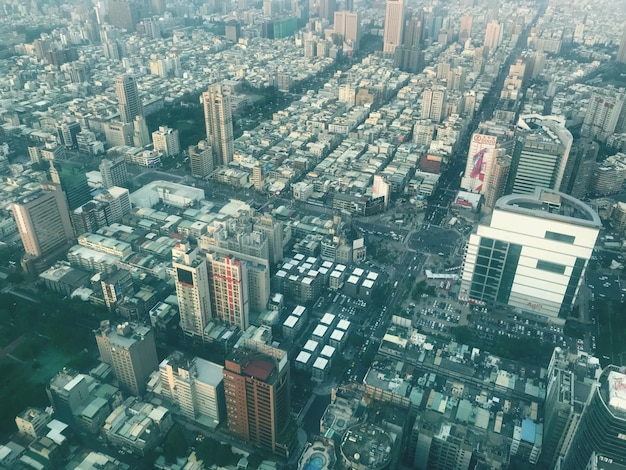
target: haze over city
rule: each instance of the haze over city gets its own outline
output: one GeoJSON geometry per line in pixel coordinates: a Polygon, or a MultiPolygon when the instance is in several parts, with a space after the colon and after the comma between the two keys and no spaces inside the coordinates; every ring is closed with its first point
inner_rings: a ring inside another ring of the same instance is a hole
{"type": "Polygon", "coordinates": [[[626,3],[622,0],[75,0],[0,0],[0,372],[0,469],[335,470],[626,470],[626,3]]]}

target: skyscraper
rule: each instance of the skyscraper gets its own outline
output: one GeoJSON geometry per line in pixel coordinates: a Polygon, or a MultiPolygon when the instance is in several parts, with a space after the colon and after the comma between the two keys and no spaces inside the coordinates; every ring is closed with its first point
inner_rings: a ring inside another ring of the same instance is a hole
{"type": "Polygon", "coordinates": [[[23,266],[26,271],[33,273],[42,271],[50,265],[64,253],[69,247],[73,238],[73,233],[67,203],[63,193],[58,185],[42,185],[42,190],[34,193],[13,204],[11,208],[25,251],[25,256],[23,260],[23,266]]]}
{"type": "Polygon", "coordinates": [[[197,248],[193,249],[182,243],[176,245],[172,251],[172,256],[176,291],[179,304],[180,325],[185,335],[193,339],[204,340],[204,330],[212,316],[207,261],[203,254],[197,248]]]}
{"type": "Polygon", "coordinates": [[[393,55],[397,47],[401,44],[404,22],[405,11],[404,0],[387,0],[386,5],[384,33],[383,53],[393,55]]]}
{"type": "Polygon", "coordinates": [[[459,31],[459,41],[464,41],[471,37],[472,28],[473,20],[473,16],[468,14],[467,14],[463,16],[462,15],[461,19],[459,31]]]}
{"type": "Polygon", "coordinates": [[[430,119],[434,122],[439,123],[443,119],[445,108],[445,102],[446,92],[445,88],[436,85],[436,87],[425,89],[422,96],[421,119],[430,119]]]}
{"type": "Polygon", "coordinates": [[[564,124],[564,118],[557,116],[543,116],[534,114],[520,116],[515,135],[515,141],[506,193],[533,193],[537,187],[559,190],[568,160],[573,138],[571,134],[564,124]]]}
{"type": "Polygon", "coordinates": [[[336,0],[320,0],[319,7],[319,17],[328,20],[330,24],[334,21],[335,13],[337,9],[337,4],[336,0]]]}
{"type": "Polygon", "coordinates": [[[81,164],[64,161],[58,161],[50,160],[50,178],[54,183],[59,184],[65,195],[70,212],[91,200],[90,190],[84,168],[81,164]]]}
{"type": "Polygon", "coordinates": [[[396,48],[394,58],[394,63],[400,70],[418,74],[422,67],[423,58],[421,41],[423,32],[423,20],[421,16],[415,16],[406,18],[404,24],[401,44],[396,48]]]}
{"type": "Polygon", "coordinates": [[[116,78],[115,85],[115,89],[118,102],[118,109],[121,122],[126,124],[134,122],[136,116],[143,116],[143,106],[134,77],[127,75],[121,75],[116,78]]]}
{"type": "Polygon", "coordinates": [[[598,468],[587,465],[598,455],[615,465],[626,466],[626,448],[624,444],[626,433],[626,375],[616,366],[609,366],[604,369],[596,382],[584,409],[577,428],[562,464],[559,468],[566,470],[584,470],[590,468],[598,468]]]}
{"type": "Polygon", "coordinates": [[[617,55],[617,61],[622,63],[626,63],[626,29],[624,29],[621,39],[620,44],[617,55]]]}
{"type": "Polygon", "coordinates": [[[224,386],[226,401],[227,421],[229,430],[246,441],[261,448],[283,456],[287,456],[295,435],[294,429],[289,427],[290,405],[290,378],[289,363],[286,352],[254,341],[246,340],[243,347],[235,348],[226,359],[224,371],[224,386]]]}
{"type": "Polygon", "coordinates": [[[141,18],[141,10],[138,4],[131,0],[109,0],[108,5],[108,14],[111,24],[121,29],[124,29],[130,33],[134,32],[136,28],[136,24],[141,18]]]}
{"type": "Polygon", "coordinates": [[[230,96],[226,92],[225,88],[220,84],[214,84],[209,87],[208,91],[203,93],[202,97],[204,106],[204,111],[207,140],[211,145],[214,158],[215,166],[226,165],[232,161],[234,152],[233,126],[230,96]]]}
{"type": "Polygon", "coordinates": [[[495,19],[487,24],[485,33],[484,44],[483,42],[484,47],[488,48],[489,52],[490,53],[497,49],[502,42],[503,37],[503,33],[501,25],[495,19]]]}
{"type": "Polygon", "coordinates": [[[495,304],[505,305],[552,319],[568,315],[576,299],[601,226],[600,218],[592,208],[575,198],[549,189],[536,188],[533,194],[503,196],[496,202],[489,225],[479,225],[475,233],[471,235],[466,250],[459,297],[495,304]]]}
{"type": "Polygon", "coordinates": [[[574,144],[571,150],[563,179],[561,185],[561,191],[574,197],[579,198],[585,197],[588,191],[593,174],[596,167],[596,161],[599,150],[599,145],[591,139],[582,139],[574,144]]]}
{"type": "Polygon", "coordinates": [[[605,141],[612,134],[616,131],[619,119],[626,100],[626,95],[613,89],[608,88],[604,90],[592,93],[587,109],[581,130],[582,135],[596,140],[605,141]]]}
{"type": "Polygon", "coordinates": [[[128,322],[118,325],[113,329],[108,321],[106,320],[100,323],[100,328],[95,332],[96,340],[102,362],[110,364],[120,385],[133,395],[142,395],[146,389],[146,382],[152,372],[158,369],[158,363],[154,336],[154,332],[150,327],[128,322]]]}
{"type": "Polygon", "coordinates": [[[344,43],[351,46],[351,50],[355,51],[358,50],[360,39],[360,20],[358,12],[343,11],[339,11],[334,13],[334,32],[342,37],[344,43]]]}
{"type": "Polygon", "coordinates": [[[245,262],[229,256],[225,256],[215,253],[207,253],[210,293],[211,291],[211,307],[215,316],[230,325],[236,326],[244,332],[249,326],[249,305],[248,267],[245,262]]]}

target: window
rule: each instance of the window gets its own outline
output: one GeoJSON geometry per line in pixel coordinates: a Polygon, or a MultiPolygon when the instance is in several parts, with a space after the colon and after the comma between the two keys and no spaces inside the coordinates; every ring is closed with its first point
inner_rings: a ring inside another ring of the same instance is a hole
{"type": "Polygon", "coordinates": [[[541,260],[537,260],[537,269],[539,269],[559,274],[564,274],[566,266],[560,264],[541,260]]]}
{"type": "Polygon", "coordinates": [[[574,236],[564,234],[556,232],[548,231],[546,231],[545,236],[544,238],[570,244],[574,244],[575,238],[574,236]]]}

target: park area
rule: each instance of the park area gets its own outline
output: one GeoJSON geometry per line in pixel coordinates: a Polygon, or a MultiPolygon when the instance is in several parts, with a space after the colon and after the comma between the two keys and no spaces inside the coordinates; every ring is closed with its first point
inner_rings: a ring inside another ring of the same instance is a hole
{"type": "Polygon", "coordinates": [[[39,406],[44,407],[49,405],[45,390],[45,386],[53,376],[65,366],[83,370],[91,365],[95,358],[95,354],[88,352],[95,349],[95,342],[90,334],[99,321],[95,315],[92,306],[88,307],[80,301],[61,299],[47,293],[43,293],[39,302],[33,302],[11,294],[0,294],[0,373],[3,379],[0,383],[0,434],[8,435],[15,430],[14,416],[27,406],[39,406]]]}

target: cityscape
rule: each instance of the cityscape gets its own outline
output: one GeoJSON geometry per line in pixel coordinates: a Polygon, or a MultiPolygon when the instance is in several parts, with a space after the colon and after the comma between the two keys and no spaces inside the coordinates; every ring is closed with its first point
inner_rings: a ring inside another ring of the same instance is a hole
{"type": "Polygon", "coordinates": [[[0,372],[0,469],[33,470],[218,470],[626,470],[626,0],[0,0],[0,372]]]}

